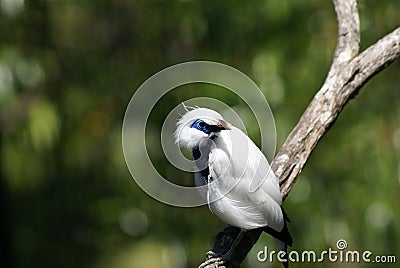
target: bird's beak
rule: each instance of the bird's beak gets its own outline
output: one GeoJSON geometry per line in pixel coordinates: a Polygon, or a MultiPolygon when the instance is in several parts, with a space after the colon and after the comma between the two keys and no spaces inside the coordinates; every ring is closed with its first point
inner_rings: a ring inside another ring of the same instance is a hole
{"type": "Polygon", "coordinates": [[[231,130],[231,125],[223,120],[219,120],[218,125],[217,125],[220,130],[231,130]]]}

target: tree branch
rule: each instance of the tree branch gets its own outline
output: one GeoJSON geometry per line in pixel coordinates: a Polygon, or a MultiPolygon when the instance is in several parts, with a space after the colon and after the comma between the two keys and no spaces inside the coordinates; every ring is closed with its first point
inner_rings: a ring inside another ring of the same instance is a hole
{"type": "Polygon", "coordinates": [[[276,156],[271,165],[280,182],[282,195],[286,198],[296,179],[303,167],[312,151],[318,142],[336,120],[339,114],[350,99],[356,95],[362,87],[371,77],[384,68],[400,56],[400,27],[391,33],[383,38],[350,61],[343,64],[333,65],[323,86],[318,92],[300,119],[298,123],[288,137],[276,156]]]}
{"type": "MultiPolygon", "coordinates": [[[[360,42],[359,19],[356,0],[333,0],[338,23],[338,39],[331,66],[324,84],[314,97],[272,162],[271,167],[280,181],[282,197],[286,198],[311,153],[319,141],[334,123],[340,113],[349,100],[355,96],[366,82],[400,56],[400,27],[396,29],[358,55],[360,42]]],[[[238,227],[227,226],[221,232],[217,234],[213,249],[214,254],[208,254],[209,261],[202,264],[201,267],[213,268],[218,267],[236,267],[232,263],[241,263],[259,237],[262,232],[258,229],[247,232],[234,253],[232,258],[234,262],[221,265],[211,261],[213,256],[224,254],[230,247],[238,232],[238,227]]]]}
{"type": "Polygon", "coordinates": [[[359,18],[356,1],[354,0],[349,1],[347,0],[333,0],[335,11],[337,15],[338,29],[338,39],[334,55],[332,67],[336,66],[349,61],[357,55],[359,50],[360,40],[359,18]]]}

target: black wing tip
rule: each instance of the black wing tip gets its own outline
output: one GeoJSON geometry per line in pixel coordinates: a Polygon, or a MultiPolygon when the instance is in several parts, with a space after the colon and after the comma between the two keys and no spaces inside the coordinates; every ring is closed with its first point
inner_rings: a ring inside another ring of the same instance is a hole
{"type": "Polygon", "coordinates": [[[280,240],[290,247],[292,247],[293,243],[293,239],[290,233],[286,222],[284,222],[284,226],[282,230],[278,232],[278,231],[275,230],[268,226],[264,227],[263,230],[275,238],[280,240]]]}

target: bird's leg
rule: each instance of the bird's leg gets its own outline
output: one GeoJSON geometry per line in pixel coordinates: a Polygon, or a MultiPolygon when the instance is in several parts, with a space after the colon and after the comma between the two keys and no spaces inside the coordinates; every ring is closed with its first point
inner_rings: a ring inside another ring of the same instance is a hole
{"type": "Polygon", "coordinates": [[[222,256],[222,260],[226,261],[224,262],[231,261],[233,254],[236,250],[246,231],[242,229],[237,236],[232,245],[230,249],[222,256]]]}
{"type": "Polygon", "coordinates": [[[242,230],[241,230],[235,239],[231,247],[230,248],[226,253],[219,257],[214,252],[210,251],[207,254],[208,260],[207,260],[201,264],[198,268],[204,268],[212,264],[218,265],[222,265],[225,263],[229,262],[235,267],[240,267],[240,264],[235,262],[236,261],[232,260],[233,254],[237,248],[244,235],[246,231],[242,230]],[[209,256],[211,257],[209,259],[208,255],[209,256]]]}

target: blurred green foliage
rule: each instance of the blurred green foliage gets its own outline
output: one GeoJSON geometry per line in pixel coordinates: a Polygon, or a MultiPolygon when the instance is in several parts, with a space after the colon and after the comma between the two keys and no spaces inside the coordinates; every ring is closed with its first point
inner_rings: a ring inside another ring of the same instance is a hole
{"type": "MultiPolygon", "coordinates": [[[[168,66],[190,60],[212,60],[236,67],[254,79],[270,102],[276,120],[279,148],[322,83],[329,67],[336,40],[336,22],[332,2],[322,0],[298,1],[280,0],[247,1],[103,0],[82,1],[54,0],[0,0],[0,132],[1,137],[0,201],[0,267],[194,267],[204,259],[204,253],[212,247],[213,236],[224,224],[209,212],[207,207],[185,209],[164,205],[146,195],[132,180],[124,162],[121,143],[121,127],[125,109],[135,89],[151,75],[168,66]]],[[[376,76],[346,108],[335,124],[317,147],[284,205],[292,220],[291,228],[295,241],[294,250],[314,249],[318,251],[333,247],[339,238],[347,239],[350,249],[370,250],[376,254],[398,254],[400,250],[400,215],[397,207],[400,200],[400,103],[399,78],[400,64],[397,60],[393,65],[376,76]]],[[[400,2],[395,0],[359,1],[361,24],[361,47],[365,48],[399,25],[400,2]]],[[[160,101],[150,119],[155,139],[153,152],[161,151],[157,136],[166,115],[173,106],[188,98],[206,95],[224,100],[231,105],[239,104],[235,97],[224,91],[210,89],[203,91],[177,90],[160,101]]],[[[267,267],[256,262],[256,252],[267,244],[273,247],[273,241],[264,234],[246,260],[243,267],[267,267]]],[[[154,153],[153,159],[161,173],[171,173],[168,161],[154,153]]],[[[183,184],[191,184],[192,174],[180,174],[183,184]]],[[[297,264],[296,267],[322,267],[322,264],[297,264]]],[[[250,126],[249,131],[256,141],[258,132],[250,126]]],[[[323,267],[336,267],[340,264],[323,263],[323,267]]]]}

